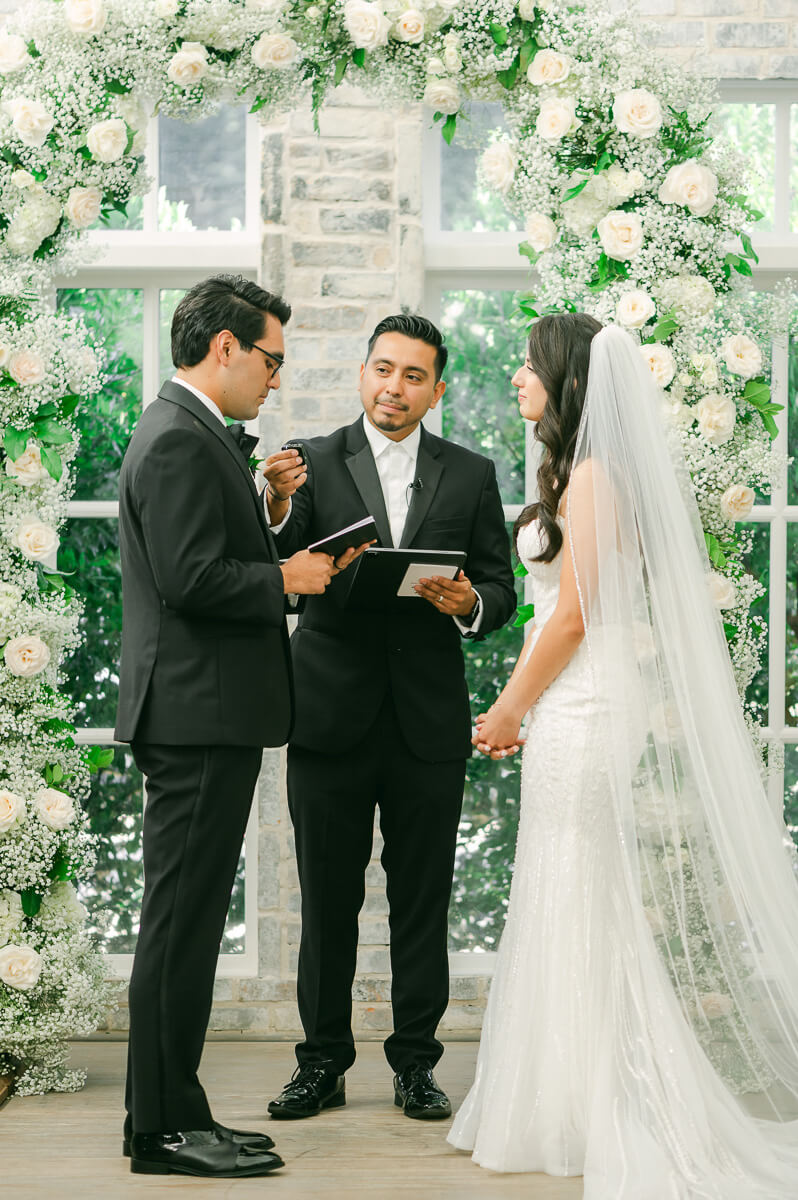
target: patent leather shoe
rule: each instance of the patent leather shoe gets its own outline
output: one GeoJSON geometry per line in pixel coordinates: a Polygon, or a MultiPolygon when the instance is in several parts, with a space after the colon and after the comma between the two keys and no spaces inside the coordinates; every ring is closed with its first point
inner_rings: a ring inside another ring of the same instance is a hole
{"type": "Polygon", "coordinates": [[[345,1077],[331,1070],[329,1060],[319,1062],[305,1064],[298,1067],[291,1079],[277,1098],[269,1103],[268,1110],[274,1119],[299,1119],[316,1115],[324,1109],[345,1106],[345,1077]]]}
{"type": "Polygon", "coordinates": [[[131,1173],[156,1175],[175,1174],[211,1178],[241,1178],[263,1176],[283,1166],[283,1160],[272,1151],[258,1149],[251,1145],[239,1145],[212,1130],[180,1131],[157,1133],[133,1133],[131,1140],[131,1173]]]}
{"type": "MultiPolygon", "coordinates": [[[[239,1145],[253,1144],[256,1149],[267,1150],[274,1148],[274,1140],[263,1132],[227,1128],[214,1120],[212,1127],[220,1136],[239,1145]]],[[[131,1154],[132,1120],[128,1112],[123,1123],[123,1156],[129,1158],[131,1154]]]]}
{"type": "Polygon", "coordinates": [[[423,1064],[414,1064],[394,1076],[395,1095],[394,1100],[395,1105],[402,1108],[406,1116],[416,1119],[443,1119],[451,1116],[451,1104],[447,1096],[438,1086],[431,1069],[423,1064]]]}

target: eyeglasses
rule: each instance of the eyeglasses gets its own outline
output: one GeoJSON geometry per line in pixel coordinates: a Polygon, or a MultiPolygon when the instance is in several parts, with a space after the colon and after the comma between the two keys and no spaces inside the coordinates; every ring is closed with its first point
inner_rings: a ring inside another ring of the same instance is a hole
{"type": "Polygon", "coordinates": [[[238,337],[239,344],[258,350],[266,359],[270,367],[269,379],[273,379],[277,377],[280,370],[285,363],[285,360],[274,355],[253,343],[247,341],[238,337]]]}

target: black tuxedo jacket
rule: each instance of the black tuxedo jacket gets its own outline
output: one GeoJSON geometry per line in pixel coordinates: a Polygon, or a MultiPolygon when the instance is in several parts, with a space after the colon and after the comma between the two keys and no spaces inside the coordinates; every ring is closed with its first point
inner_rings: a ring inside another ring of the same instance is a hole
{"type": "MultiPolygon", "coordinates": [[[[388,613],[347,610],[341,599],[349,583],[345,572],[335,578],[323,596],[308,596],[291,643],[296,684],[296,718],[291,744],[326,753],[343,752],[360,740],[374,721],[387,689],[391,690],[402,732],[415,754],[430,762],[470,756],[471,721],[460,633],[453,620],[420,598],[407,600],[388,613]]],[[[464,570],[483,600],[483,615],[479,637],[505,624],[516,604],[508,541],[494,467],[489,459],[428,433],[423,427],[415,472],[423,487],[413,492],[401,546],[467,551],[464,570]]],[[[286,557],[312,542],[372,513],[384,547],[393,545],[377,467],[360,418],[352,425],[302,443],[308,467],[308,481],[294,494],[292,512],[276,539],[281,555],[286,557]]]]}
{"type": "Polygon", "coordinates": [[[123,624],[119,698],[115,736],[121,741],[136,740],[172,744],[275,746],[287,741],[292,723],[293,691],[282,578],[275,544],[245,458],[226,429],[190,390],[170,381],[164,384],[156,401],[144,411],[128,447],[120,475],[119,528],[123,591],[123,624]]]}

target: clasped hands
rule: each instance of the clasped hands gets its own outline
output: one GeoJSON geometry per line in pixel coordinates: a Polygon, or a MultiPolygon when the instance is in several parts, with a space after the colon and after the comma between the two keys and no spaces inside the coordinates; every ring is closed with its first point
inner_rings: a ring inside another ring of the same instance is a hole
{"type": "Polygon", "coordinates": [[[524,714],[516,712],[511,703],[501,695],[487,713],[480,713],[476,719],[476,731],[471,743],[482,753],[495,760],[515,755],[524,743],[524,739],[519,736],[521,724],[524,714]]]}

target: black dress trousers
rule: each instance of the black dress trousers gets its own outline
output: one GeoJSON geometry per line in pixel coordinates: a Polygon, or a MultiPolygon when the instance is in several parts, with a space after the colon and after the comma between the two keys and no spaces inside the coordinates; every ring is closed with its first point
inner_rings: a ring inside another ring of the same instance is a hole
{"type": "Polygon", "coordinates": [[[448,1003],[447,921],[466,764],[463,758],[430,763],[415,756],[403,738],[389,694],[367,736],[343,754],[319,753],[291,745],[288,751],[288,798],[294,829],[302,899],[302,927],[298,969],[298,1005],[306,1039],[296,1047],[299,1064],[329,1059],[335,1072],[343,1073],[356,1059],[350,1019],[358,940],[358,915],[365,897],[365,873],[372,851],[375,808],[379,808],[389,908],[393,1032],[385,1042],[386,1058],[397,1073],[415,1062],[433,1066],[444,1051],[434,1034],[448,1003]]]}
{"type": "Polygon", "coordinates": [[[211,1007],[215,970],[240,852],[262,756],[261,746],[174,746],[133,741],[132,748],[136,764],[147,778],[147,800],[142,831],[146,873],[140,927],[129,991],[130,1028],[126,1103],[136,1133],[210,1129],[214,1120],[197,1074],[211,1007]]]}

